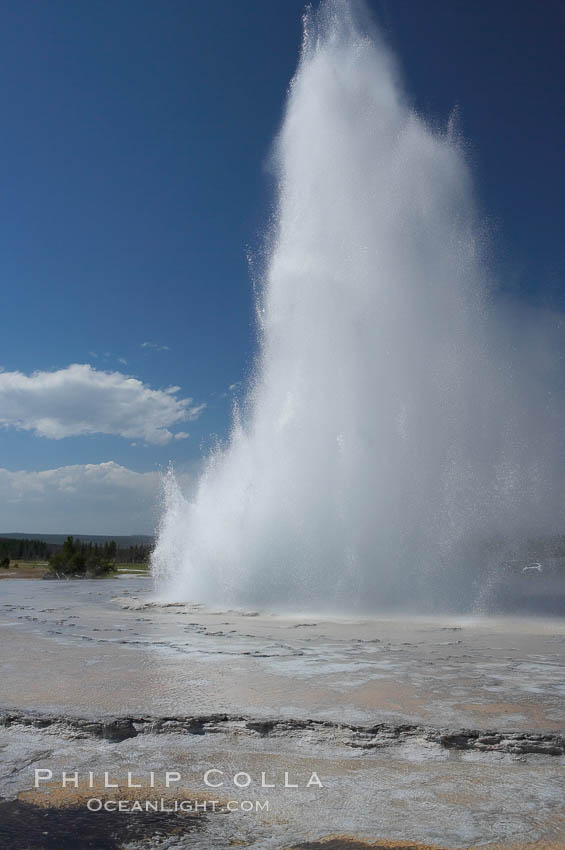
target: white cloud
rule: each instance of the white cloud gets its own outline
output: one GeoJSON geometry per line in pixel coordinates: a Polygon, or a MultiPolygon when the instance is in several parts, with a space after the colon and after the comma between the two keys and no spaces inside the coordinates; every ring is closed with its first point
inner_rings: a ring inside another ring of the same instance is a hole
{"type": "Polygon", "coordinates": [[[186,439],[190,437],[190,435],[188,432],[180,431],[173,436],[177,440],[181,440],[186,439]]]}
{"type": "MultiPolygon", "coordinates": [[[[223,392],[219,395],[219,398],[224,399],[229,397],[230,395],[235,393],[239,389],[241,385],[240,381],[233,383],[229,385],[227,391],[223,392]]],[[[212,398],[216,393],[211,393],[212,398]]]]}
{"type": "MultiPolygon", "coordinates": [[[[156,528],[161,506],[161,475],[159,471],[138,472],[124,467],[113,461],[96,464],[80,464],[39,471],[8,470],[0,467],[0,533],[18,532],[40,534],[53,533],[76,534],[152,534],[156,528]]],[[[185,468],[177,473],[177,480],[184,492],[191,492],[199,471],[196,467],[191,470],[185,468]]]]}
{"type": "Polygon", "coordinates": [[[189,421],[194,421],[199,417],[206,407],[206,403],[202,403],[198,405],[191,406],[188,417],[189,421]]]}
{"type": "Polygon", "coordinates": [[[94,359],[102,358],[102,360],[107,360],[114,359],[118,362],[123,365],[127,365],[128,362],[126,358],[120,356],[114,355],[110,352],[104,352],[103,354],[99,354],[94,351],[89,351],[89,356],[94,359]]]}
{"type": "Polygon", "coordinates": [[[150,341],[146,341],[141,344],[141,348],[147,348],[152,349],[158,351],[170,351],[171,349],[168,345],[163,345],[150,341]]]}
{"type": "Polygon", "coordinates": [[[175,397],[180,387],[173,387],[163,390],[154,390],[137,379],[116,371],[112,372],[98,370],[87,364],[72,364],[66,368],[52,372],[36,372],[28,376],[20,372],[0,372],[0,426],[30,431],[40,436],[52,439],[99,433],[117,435],[130,439],[140,439],[153,444],[167,444],[174,436],[171,427],[182,422],[193,421],[199,417],[205,405],[192,405],[192,399],[175,397]]]}
{"type": "Polygon", "coordinates": [[[40,471],[11,471],[0,467],[0,519],[2,532],[104,534],[152,533],[156,525],[157,499],[160,487],[159,472],[136,472],[111,461],[98,464],[75,465],[40,471]]]}

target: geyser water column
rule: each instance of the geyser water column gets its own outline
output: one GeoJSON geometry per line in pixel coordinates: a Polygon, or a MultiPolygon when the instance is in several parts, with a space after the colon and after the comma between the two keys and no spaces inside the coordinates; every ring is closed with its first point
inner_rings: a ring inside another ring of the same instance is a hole
{"type": "Polygon", "coordinates": [[[495,351],[470,173],[454,132],[430,128],[407,104],[394,60],[359,3],[331,0],[306,14],[303,47],[273,156],[278,175],[278,206],[258,308],[260,347],[254,378],[241,413],[236,415],[228,445],[211,454],[192,500],[185,500],[170,474],[165,483],[166,503],[152,565],[159,591],[170,598],[299,608],[346,610],[412,603],[462,607],[471,605],[484,578],[485,541],[522,533],[540,515],[540,458],[530,457],[521,432],[522,412],[509,370],[495,351]]]}

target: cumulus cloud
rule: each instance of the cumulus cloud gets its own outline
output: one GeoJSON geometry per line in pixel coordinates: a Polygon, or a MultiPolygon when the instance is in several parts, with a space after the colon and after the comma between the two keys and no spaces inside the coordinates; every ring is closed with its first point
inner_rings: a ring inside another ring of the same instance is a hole
{"type": "MultiPolygon", "coordinates": [[[[39,471],[12,471],[0,468],[0,532],[88,534],[151,534],[156,527],[161,487],[160,473],[156,471],[138,472],[124,467],[113,461],[103,463],[74,465],[39,471]]],[[[183,487],[190,487],[192,478],[185,474],[181,476],[183,487]]]]}
{"type": "Polygon", "coordinates": [[[0,496],[2,529],[3,533],[16,532],[43,533],[107,533],[111,534],[152,533],[155,526],[154,514],[159,485],[158,472],[136,472],[111,461],[98,464],[75,465],[40,471],[12,471],[0,468],[0,496]]]}
{"type": "Polygon", "coordinates": [[[40,436],[52,439],[99,433],[117,435],[130,439],[140,439],[153,444],[166,444],[176,435],[169,429],[181,422],[193,421],[199,417],[205,405],[192,405],[192,398],[177,398],[180,387],[170,387],[164,390],[154,390],[137,379],[122,373],[98,370],[87,364],[73,364],[64,369],[51,372],[36,372],[28,376],[20,372],[0,372],[0,426],[11,427],[32,432],[40,436]]]}

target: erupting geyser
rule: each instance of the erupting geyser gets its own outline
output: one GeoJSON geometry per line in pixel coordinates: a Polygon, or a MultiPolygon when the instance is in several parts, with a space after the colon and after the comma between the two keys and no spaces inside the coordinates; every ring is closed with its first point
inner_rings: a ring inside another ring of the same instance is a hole
{"type": "Polygon", "coordinates": [[[468,608],[484,598],[498,565],[524,536],[560,530],[558,412],[545,377],[540,379],[543,358],[513,353],[521,333],[501,319],[489,289],[469,172],[454,129],[432,129],[412,110],[402,90],[394,60],[361,6],[344,0],[329,0],[306,16],[303,48],[273,156],[278,176],[278,205],[258,308],[260,348],[254,379],[241,414],[236,414],[229,444],[211,455],[192,501],[185,500],[171,476],[166,482],[167,503],[152,564],[160,592],[170,597],[200,601],[346,611],[400,605],[468,608]]]}

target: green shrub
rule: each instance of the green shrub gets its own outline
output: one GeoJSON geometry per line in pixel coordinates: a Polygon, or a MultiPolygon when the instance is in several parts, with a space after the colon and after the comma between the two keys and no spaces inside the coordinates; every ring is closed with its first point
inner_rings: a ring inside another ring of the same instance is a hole
{"type": "Polygon", "coordinates": [[[92,577],[97,577],[116,570],[115,563],[104,559],[98,554],[87,548],[78,541],[75,541],[72,537],[68,537],[63,545],[61,551],[49,557],[49,567],[51,571],[59,575],[68,575],[92,577]]]}

